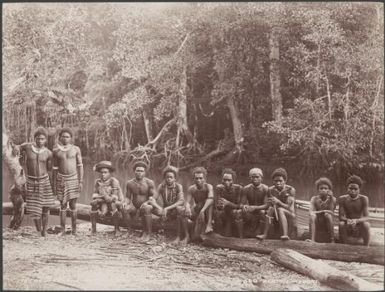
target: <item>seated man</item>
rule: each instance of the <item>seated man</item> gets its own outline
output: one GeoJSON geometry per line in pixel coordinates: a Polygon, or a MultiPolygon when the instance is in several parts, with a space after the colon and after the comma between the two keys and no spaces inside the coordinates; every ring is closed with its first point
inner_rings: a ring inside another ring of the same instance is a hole
{"type": "MultiPolygon", "coordinates": [[[[332,183],[328,178],[322,177],[315,182],[315,184],[318,194],[312,197],[310,201],[310,208],[309,210],[310,214],[309,223],[310,237],[311,237],[309,241],[316,241],[316,235],[320,235],[320,231],[326,230],[328,235],[328,242],[334,242],[334,238],[333,219],[334,211],[336,204],[336,199],[333,195],[332,190],[332,183]]],[[[321,236],[317,236],[318,238],[321,236]]]]}
{"type": "Polygon", "coordinates": [[[193,239],[198,239],[203,232],[208,233],[213,231],[212,225],[213,213],[213,199],[214,201],[213,186],[210,184],[206,183],[207,171],[204,167],[195,167],[192,172],[195,183],[188,188],[185,202],[184,215],[182,219],[182,225],[185,235],[183,243],[187,243],[190,241],[190,237],[188,229],[188,219],[192,220],[193,224],[193,239]]]}
{"type": "Polygon", "coordinates": [[[263,177],[263,173],[261,169],[257,168],[254,168],[249,171],[249,175],[251,183],[244,187],[241,201],[243,205],[242,212],[243,210],[243,217],[245,224],[250,223],[255,236],[260,233],[264,230],[260,228],[264,226],[265,213],[268,207],[266,203],[267,196],[268,190],[268,186],[262,183],[263,177]]]}
{"type": "Polygon", "coordinates": [[[15,184],[11,186],[9,193],[10,193],[10,197],[9,197],[12,203],[13,207],[13,215],[9,224],[8,228],[16,230],[19,228],[22,222],[24,216],[24,212],[26,196],[26,188],[25,183],[23,184],[16,184],[15,182],[15,184]]]}
{"type": "Polygon", "coordinates": [[[116,178],[112,177],[112,172],[115,170],[110,161],[101,161],[94,166],[94,170],[100,173],[100,177],[95,180],[95,185],[94,194],[92,195],[91,208],[91,215],[90,213],[92,228],[92,235],[96,234],[96,224],[98,215],[103,218],[107,213],[108,211],[111,212],[113,223],[115,228],[114,231],[115,236],[119,230],[119,223],[121,215],[119,211],[122,206],[123,197],[119,182],[116,178]]]}
{"type": "Polygon", "coordinates": [[[236,177],[236,173],[231,169],[227,168],[222,171],[222,184],[217,185],[215,191],[215,215],[216,227],[221,230],[225,229],[224,236],[232,236],[232,224],[235,223],[239,237],[243,239],[243,226],[242,209],[241,202],[242,190],[242,186],[233,183],[236,177]]]}
{"type": "Polygon", "coordinates": [[[295,214],[295,190],[293,187],[286,184],[287,178],[287,174],[286,170],[282,168],[277,168],[279,169],[274,170],[272,174],[273,186],[269,187],[268,194],[267,204],[270,205],[267,211],[265,223],[264,234],[256,236],[258,239],[262,239],[266,238],[270,227],[272,223],[278,221],[282,234],[280,238],[283,240],[289,240],[288,232],[289,220],[294,224],[295,214]]]}
{"type": "Polygon", "coordinates": [[[347,243],[347,236],[359,237],[363,238],[364,245],[368,246],[370,242],[370,228],[368,207],[369,203],[368,197],[359,193],[363,183],[361,178],[355,175],[348,177],[347,182],[348,194],[339,197],[339,235],[341,243],[347,243]]]}
{"type": "Polygon", "coordinates": [[[143,228],[143,232],[141,238],[143,241],[147,241],[151,238],[152,232],[152,219],[153,205],[155,202],[155,186],[154,181],[146,177],[145,177],[148,166],[145,162],[139,160],[134,163],[133,168],[135,177],[133,179],[126,181],[126,196],[123,202],[123,216],[128,228],[130,229],[132,217],[138,214],[142,216],[143,228]]]}
{"type": "Polygon", "coordinates": [[[153,213],[158,216],[162,216],[161,217],[163,221],[177,219],[177,236],[173,243],[179,243],[183,235],[182,224],[182,220],[184,200],[183,189],[182,185],[176,182],[177,175],[178,169],[172,166],[167,166],[163,171],[163,175],[164,181],[158,186],[157,193],[158,197],[162,203],[162,206],[159,206],[157,202],[153,202],[153,213]]]}

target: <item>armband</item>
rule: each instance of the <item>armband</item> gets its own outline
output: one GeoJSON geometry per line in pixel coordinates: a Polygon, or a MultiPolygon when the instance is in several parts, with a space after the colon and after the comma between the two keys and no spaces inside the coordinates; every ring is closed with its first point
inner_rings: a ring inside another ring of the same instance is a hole
{"type": "Polygon", "coordinates": [[[53,170],[58,170],[58,167],[54,166],[56,167],[52,167],[53,170]]]}
{"type": "Polygon", "coordinates": [[[77,164],[77,166],[83,166],[82,162],[81,164],[77,164]]]}

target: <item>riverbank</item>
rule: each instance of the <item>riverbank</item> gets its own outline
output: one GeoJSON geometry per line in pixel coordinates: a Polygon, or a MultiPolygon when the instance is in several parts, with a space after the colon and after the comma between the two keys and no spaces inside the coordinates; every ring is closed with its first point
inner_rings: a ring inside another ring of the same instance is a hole
{"type": "MultiPolygon", "coordinates": [[[[79,233],[76,237],[69,235],[63,238],[55,234],[50,234],[45,238],[37,237],[32,227],[26,226],[17,231],[3,230],[3,288],[19,290],[93,290],[97,289],[114,290],[273,290],[331,290],[316,281],[281,267],[270,261],[269,256],[221,249],[211,249],[199,245],[177,246],[167,243],[170,239],[159,233],[151,242],[143,243],[139,241],[139,231],[129,235],[125,232],[116,238],[111,233],[114,227],[98,225],[98,236],[90,236],[89,223],[78,224],[79,233]]],[[[384,267],[376,265],[327,261],[329,264],[348,271],[369,281],[383,285],[384,279],[384,267]]]]}

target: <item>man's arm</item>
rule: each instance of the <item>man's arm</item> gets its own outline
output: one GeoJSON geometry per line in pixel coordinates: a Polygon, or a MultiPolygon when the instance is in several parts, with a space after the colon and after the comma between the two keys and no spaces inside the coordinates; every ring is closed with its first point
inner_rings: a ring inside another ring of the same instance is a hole
{"type": "Polygon", "coordinates": [[[112,197],[119,201],[123,201],[123,197],[122,192],[121,190],[119,181],[115,178],[113,178],[112,183],[112,197]]]}
{"type": "Polygon", "coordinates": [[[132,201],[132,196],[133,196],[130,186],[129,181],[127,181],[125,187],[125,193],[124,204],[125,204],[129,205],[132,201]]]}
{"type": "Polygon", "coordinates": [[[57,152],[54,148],[52,156],[52,184],[54,195],[57,196],[57,181],[58,165],[58,161],[57,152]]]}
{"type": "Polygon", "coordinates": [[[339,199],[339,221],[342,221],[347,222],[347,220],[344,204],[344,199],[345,198],[341,197],[339,199]]]}
{"type": "Polygon", "coordinates": [[[365,222],[369,221],[369,213],[368,209],[369,203],[368,198],[367,196],[363,196],[363,217],[356,219],[355,218],[357,224],[358,223],[365,222]]]}
{"type": "Polygon", "coordinates": [[[46,166],[49,177],[50,182],[51,186],[52,188],[53,186],[53,180],[52,171],[53,173],[52,168],[52,152],[50,150],[46,150],[48,151],[48,155],[46,163],[46,166]]]}
{"type": "Polygon", "coordinates": [[[212,205],[214,201],[214,197],[213,186],[211,184],[207,184],[208,190],[208,198],[207,198],[203,207],[200,212],[202,213],[205,212],[206,209],[212,205]]]}
{"type": "Polygon", "coordinates": [[[76,146],[76,160],[78,177],[79,185],[80,192],[81,192],[83,185],[83,179],[84,171],[83,166],[81,153],[80,148],[76,146]]]}

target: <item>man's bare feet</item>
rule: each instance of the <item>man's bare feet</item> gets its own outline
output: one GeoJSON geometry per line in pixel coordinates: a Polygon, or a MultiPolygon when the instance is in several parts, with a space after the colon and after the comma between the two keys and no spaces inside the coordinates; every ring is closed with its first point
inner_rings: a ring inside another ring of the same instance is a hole
{"type": "Polygon", "coordinates": [[[140,238],[141,241],[146,242],[150,240],[151,239],[150,235],[146,232],[144,232],[140,238]]]}
{"type": "Polygon", "coordinates": [[[189,236],[185,236],[185,238],[179,242],[183,245],[187,245],[190,241],[190,237],[189,236]]]}
{"type": "Polygon", "coordinates": [[[177,236],[174,240],[170,242],[171,244],[178,245],[180,242],[181,241],[179,236],[177,236]]]}
{"type": "Polygon", "coordinates": [[[207,234],[213,232],[213,227],[210,223],[210,225],[207,225],[206,230],[205,228],[204,234],[207,234]]]}
{"type": "Polygon", "coordinates": [[[308,242],[312,242],[310,243],[314,242],[312,239],[307,239],[304,241],[308,242]]]}
{"type": "Polygon", "coordinates": [[[257,235],[256,238],[259,240],[264,240],[266,237],[266,235],[262,234],[261,235],[257,235]]]}
{"type": "Polygon", "coordinates": [[[289,236],[285,235],[283,235],[279,238],[284,241],[289,240],[290,240],[289,236]]]}

